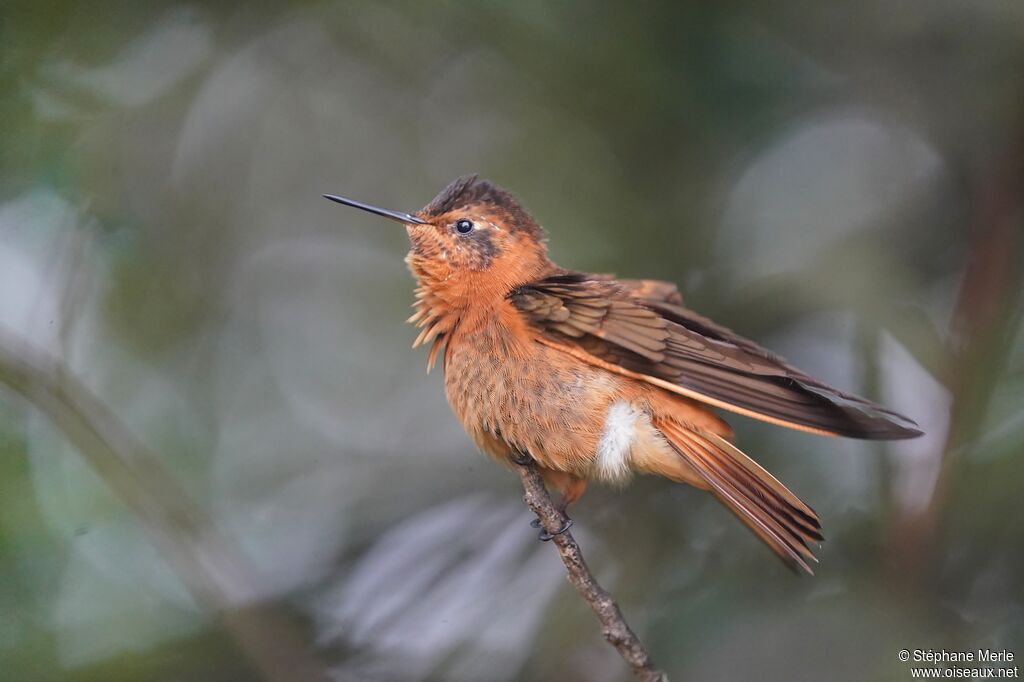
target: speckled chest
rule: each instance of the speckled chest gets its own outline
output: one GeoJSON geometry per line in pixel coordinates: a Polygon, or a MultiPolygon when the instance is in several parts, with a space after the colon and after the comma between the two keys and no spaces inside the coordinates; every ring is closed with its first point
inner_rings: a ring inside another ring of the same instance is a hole
{"type": "Polygon", "coordinates": [[[584,469],[592,462],[609,405],[619,391],[620,379],[607,371],[580,362],[556,350],[496,325],[490,325],[456,337],[447,351],[445,363],[446,393],[454,411],[479,447],[495,457],[508,456],[505,444],[528,452],[543,464],[564,470],[584,469]]]}

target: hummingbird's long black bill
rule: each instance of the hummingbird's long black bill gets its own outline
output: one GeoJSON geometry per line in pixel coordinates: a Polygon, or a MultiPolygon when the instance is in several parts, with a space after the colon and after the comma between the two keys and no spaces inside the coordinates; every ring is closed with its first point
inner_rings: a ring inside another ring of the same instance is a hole
{"type": "Polygon", "coordinates": [[[343,197],[334,195],[324,194],[323,196],[332,201],[345,205],[353,207],[403,223],[420,224],[420,225],[427,224],[427,222],[413,215],[399,211],[391,210],[378,207],[343,197]]]}

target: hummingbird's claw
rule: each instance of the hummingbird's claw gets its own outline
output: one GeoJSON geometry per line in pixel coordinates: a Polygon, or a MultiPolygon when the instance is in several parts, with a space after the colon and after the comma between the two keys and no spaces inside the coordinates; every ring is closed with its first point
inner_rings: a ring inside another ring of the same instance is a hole
{"type": "Polygon", "coordinates": [[[531,528],[540,529],[541,527],[541,521],[539,517],[535,517],[530,523],[531,528]]]}
{"type": "Polygon", "coordinates": [[[519,465],[524,466],[533,462],[533,458],[527,453],[522,452],[516,449],[512,449],[511,458],[513,462],[519,465]]]}
{"type": "Polygon", "coordinates": [[[546,530],[542,530],[538,537],[539,540],[545,542],[552,540],[555,536],[563,534],[571,528],[573,524],[573,520],[567,517],[566,516],[565,522],[561,529],[552,533],[548,533],[546,530]]]}

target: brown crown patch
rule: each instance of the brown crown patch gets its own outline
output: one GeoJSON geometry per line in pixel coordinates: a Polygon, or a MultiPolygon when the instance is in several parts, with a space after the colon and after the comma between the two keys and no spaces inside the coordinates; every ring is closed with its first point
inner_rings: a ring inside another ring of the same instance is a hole
{"type": "Polygon", "coordinates": [[[481,205],[493,208],[504,214],[511,228],[525,232],[536,239],[543,239],[543,231],[510,192],[486,180],[479,179],[476,174],[462,176],[453,181],[432,200],[422,211],[428,216],[437,216],[471,206],[481,205]]]}

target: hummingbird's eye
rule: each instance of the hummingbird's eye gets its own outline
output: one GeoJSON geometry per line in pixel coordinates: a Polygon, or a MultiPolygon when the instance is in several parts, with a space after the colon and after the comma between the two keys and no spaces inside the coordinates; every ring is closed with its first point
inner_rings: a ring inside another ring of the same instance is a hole
{"type": "Polygon", "coordinates": [[[455,223],[455,227],[457,231],[461,234],[466,234],[472,231],[474,227],[473,222],[467,219],[460,219],[455,223]]]}

